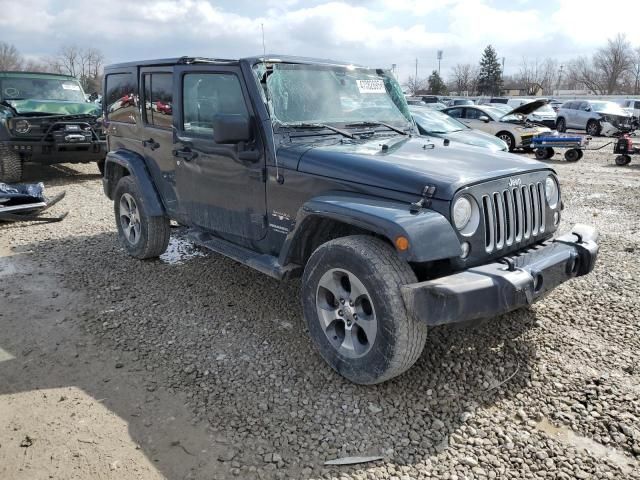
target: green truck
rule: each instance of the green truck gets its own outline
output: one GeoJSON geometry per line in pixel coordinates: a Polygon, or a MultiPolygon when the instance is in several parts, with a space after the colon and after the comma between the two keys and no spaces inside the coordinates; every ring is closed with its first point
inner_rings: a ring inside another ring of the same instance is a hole
{"type": "Polygon", "coordinates": [[[0,71],[0,181],[5,183],[18,182],[22,179],[23,165],[27,163],[49,164],[62,163],[80,163],[97,162],[101,170],[106,152],[105,138],[100,124],[101,110],[100,105],[87,101],[82,88],[76,78],[65,75],[31,72],[8,72],[0,71]]]}

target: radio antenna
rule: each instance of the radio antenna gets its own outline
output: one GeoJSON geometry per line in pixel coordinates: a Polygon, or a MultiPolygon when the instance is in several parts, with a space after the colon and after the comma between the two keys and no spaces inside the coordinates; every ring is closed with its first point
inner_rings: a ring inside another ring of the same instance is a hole
{"type": "Polygon", "coordinates": [[[266,49],[265,38],[264,29],[264,25],[265,24],[261,23],[262,35],[263,54],[263,63],[266,59],[266,49]]]}

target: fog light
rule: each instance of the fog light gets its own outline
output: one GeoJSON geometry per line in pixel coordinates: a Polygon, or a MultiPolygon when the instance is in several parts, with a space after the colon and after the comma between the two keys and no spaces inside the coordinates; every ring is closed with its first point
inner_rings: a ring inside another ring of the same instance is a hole
{"type": "Polygon", "coordinates": [[[463,259],[467,258],[470,252],[470,245],[468,242],[464,242],[461,244],[461,248],[462,252],[460,256],[463,259]]]}
{"type": "Polygon", "coordinates": [[[554,225],[557,226],[560,220],[560,215],[558,211],[556,211],[555,213],[554,211],[553,222],[554,220],[554,225]]]}

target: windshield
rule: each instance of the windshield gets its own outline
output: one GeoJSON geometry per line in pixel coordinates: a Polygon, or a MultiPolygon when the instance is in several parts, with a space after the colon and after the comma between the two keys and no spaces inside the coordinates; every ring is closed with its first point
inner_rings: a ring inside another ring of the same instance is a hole
{"type": "Polygon", "coordinates": [[[400,87],[392,75],[381,70],[334,66],[291,64],[274,64],[271,72],[267,78],[267,87],[270,111],[274,121],[283,125],[373,122],[382,122],[402,127],[410,126],[411,118],[406,101],[400,87]]]}
{"type": "Polygon", "coordinates": [[[432,133],[449,133],[463,130],[467,128],[466,126],[454,118],[435,110],[423,109],[411,109],[411,112],[416,122],[425,132],[432,133]]]}
{"type": "Polygon", "coordinates": [[[536,110],[535,109],[535,113],[551,113],[551,114],[555,113],[553,109],[549,104],[546,104],[544,105],[536,110]]]}
{"type": "Polygon", "coordinates": [[[86,100],[80,86],[76,80],[70,79],[66,79],[19,77],[0,78],[0,97],[4,100],[33,99],[42,100],[57,100],[78,102],[85,103],[86,100]]]}
{"type": "Polygon", "coordinates": [[[597,112],[606,112],[621,115],[625,115],[625,113],[621,106],[613,102],[603,101],[592,101],[591,104],[592,109],[597,112]]]}

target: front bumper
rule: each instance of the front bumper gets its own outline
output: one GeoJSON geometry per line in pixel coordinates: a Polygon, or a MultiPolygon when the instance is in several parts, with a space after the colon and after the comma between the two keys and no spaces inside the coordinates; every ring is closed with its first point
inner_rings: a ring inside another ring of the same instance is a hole
{"type": "Polygon", "coordinates": [[[86,162],[99,160],[105,157],[107,151],[106,146],[106,141],[102,139],[78,142],[59,142],[36,140],[19,140],[14,139],[2,142],[8,149],[24,155],[28,156],[30,162],[42,163],[46,164],[64,162],[86,162]]]}
{"type": "Polygon", "coordinates": [[[592,227],[577,224],[570,233],[531,248],[512,256],[503,257],[500,261],[483,265],[433,280],[401,286],[402,295],[408,311],[431,326],[475,320],[499,315],[533,303],[562,283],[574,277],[585,275],[593,270],[598,253],[597,232],[592,227]]]}

